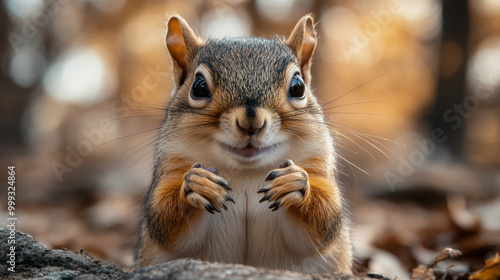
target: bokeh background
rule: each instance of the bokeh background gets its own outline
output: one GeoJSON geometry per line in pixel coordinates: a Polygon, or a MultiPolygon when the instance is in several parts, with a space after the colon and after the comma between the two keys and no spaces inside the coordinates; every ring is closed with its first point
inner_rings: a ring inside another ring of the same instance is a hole
{"type": "MultiPolygon", "coordinates": [[[[7,165],[15,165],[17,174],[16,212],[19,229],[32,235],[51,248],[65,247],[86,252],[124,267],[131,266],[135,231],[141,200],[151,179],[153,145],[172,83],[169,56],[164,45],[165,25],[168,14],[179,13],[201,37],[288,35],[300,17],[311,11],[315,16],[319,40],[313,62],[313,86],[338,137],[341,178],[350,203],[360,271],[373,271],[405,279],[418,263],[428,263],[437,251],[448,245],[464,253],[454,261],[452,270],[465,272],[477,269],[500,248],[500,0],[395,0],[391,1],[373,0],[272,0],[159,1],[103,0],[4,0],[0,5],[0,87],[0,155],[1,181],[7,182],[7,165]]],[[[2,194],[0,216],[6,221],[6,195],[2,194]]]]}

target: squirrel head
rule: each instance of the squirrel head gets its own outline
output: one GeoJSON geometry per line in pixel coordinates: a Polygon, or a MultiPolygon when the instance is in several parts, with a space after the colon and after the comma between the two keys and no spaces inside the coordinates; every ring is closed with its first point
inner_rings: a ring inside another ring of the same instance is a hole
{"type": "Polygon", "coordinates": [[[177,141],[183,153],[196,150],[195,146],[203,148],[227,163],[254,166],[276,163],[289,154],[294,141],[304,141],[304,137],[313,137],[317,131],[315,123],[324,123],[322,111],[310,89],[311,76],[310,72],[311,60],[317,41],[313,19],[309,14],[300,19],[287,39],[277,37],[269,39],[257,38],[225,38],[204,40],[196,36],[185,20],[179,16],[171,16],[167,25],[166,45],[173,61],[174,87],[172,91],[172,97],[164,127],[164,133],[170,142],[177,141]]]}

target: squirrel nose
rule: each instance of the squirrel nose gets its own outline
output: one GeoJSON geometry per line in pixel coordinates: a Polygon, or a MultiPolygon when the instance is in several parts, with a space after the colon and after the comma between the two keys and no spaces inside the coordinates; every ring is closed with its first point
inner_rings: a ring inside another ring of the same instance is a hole
{"type": "Polygon", "coordinates": [[[248,123],[248,127],[247,125],[243,125],[243,127],[240,123],[239,120],[236,120],[236,124],[238,128],[241,132],[250,136],[252,136],[257,134],[263,130],[263,129],[266,125],[266,120],[261,124],[263,125],[255,125],[261,127],[254,127],[254,124],[251,122],[248,123]]]}

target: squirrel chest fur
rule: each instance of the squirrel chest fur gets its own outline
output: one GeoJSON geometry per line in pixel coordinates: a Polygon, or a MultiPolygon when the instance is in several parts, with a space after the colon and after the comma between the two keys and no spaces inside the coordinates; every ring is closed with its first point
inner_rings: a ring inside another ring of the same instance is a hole
{"type": "Polygon", "coordinates": [[[317,42],[312,18],[308,15],[300,20],[288,38],[228,38],[204,40],[198,38],[181,17],[173,16],[168,20],[166,44],[173,61],[173,76],[175,84],[164,122],[159,132],[153,181],[145,199],[136,256],[137,266],[145,266],[184,257],[206,260],[304,272],[351,272],[352,258],[349,223],[336,177],[336,162],[334,140],[321,108],[310,88],[310,62],[317,42]]]}

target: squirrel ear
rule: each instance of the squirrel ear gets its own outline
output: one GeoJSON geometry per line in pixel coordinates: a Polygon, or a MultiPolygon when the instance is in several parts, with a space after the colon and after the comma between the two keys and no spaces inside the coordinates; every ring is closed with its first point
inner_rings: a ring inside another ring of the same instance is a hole
{"type": "Polygon", "coordinates": [[[199,40],[195,34],[184,19],[178,15],[174,15],[169,18],[167,25],[166,45],[174,63],[174,74],[178,85],[182,85],[187,75],[189,62],[192,60],[195,52],[198,48],[200,44],[199,40]]]}
{"type": "Polygon", "coordinates": [[[310,73],[311,59],[315,49],[317,41],[316,33],[314,27],[314,22],[312,16],[309,14],[300,19],[293,30],[291,34],[287,40],[287,44],[290,46],[297,56],[299,60],[301,71],[304,76],[304,80],[307,84],[310,80],[310,73]]]}

